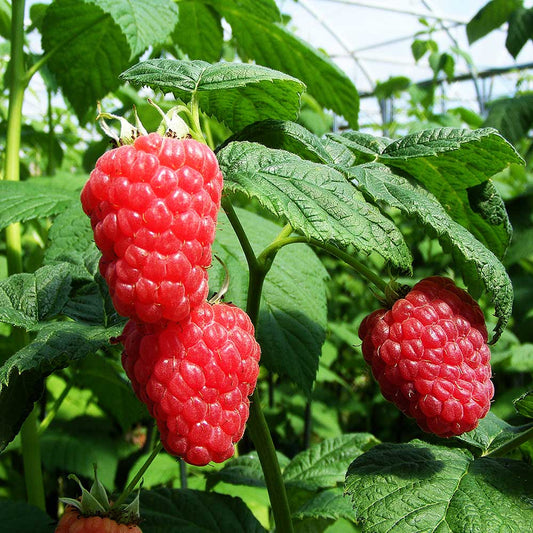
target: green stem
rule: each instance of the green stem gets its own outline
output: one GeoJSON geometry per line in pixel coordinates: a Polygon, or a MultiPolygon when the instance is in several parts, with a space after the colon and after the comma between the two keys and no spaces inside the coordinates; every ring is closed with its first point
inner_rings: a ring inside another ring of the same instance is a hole
{"type": "Polygon", "coordinates": [[[519,434],[515,437],[485,455],[485,457],[500,457],[505,455],[519,446],[524,443],[533,438],[533,426],[525,431],[519,434]]]}
{"type": "MultiPolygon", "coordinates": [[[[261,406],[258,390],[256,389],[250,400],[250,414],[247,424],[247,429],[256,449],[264,475],[271,504],[277,531],[281,533],[293,533],[293,528],[286,490],[272,437],[265,419],[261,406]]],[[[223,201],[223,207],[243,249],[249,268],[249,284],[248,291],[247,312],[253,324],[257,326],[262,288],[265,277],[272,262],[267,263],[258,261],[245,232],[227,196],[223,201]]],[[[286,227],[282,231],[283,235],[293,230],[286,227]]]]}
{"type": "MultiPolygon", "coordinates": [[[[27,83],[24,70],[24,20],[25,0],[13,0],[12,5],[11,30],[11,57],[9,65],[10,78],[9,87],[9,101],[5,159],[4,179],[14,181],[20,181],[20,153],[23,99],[27,83]]],[[[20,433],[24,468],[24,473],[28,502],[44,510],[45,502],[39,441],[37,431],[38,414],[36,406],[22,426],[20,433]]],[[[20,224],[16,223],[7,227],[5,232],[8,275],[22,272],[22,250],[20,228],[20,224]]],[[[23,347],[28,341],[28,335],[22,330],[14,327],[12,335],[17,350],[23,347]]]]}
{"type": "Polygon", "coordinates": [[[40,447],[37,428],[38,422],[38,408],[36,404],[32,411],[23,424],[20,431],[25,480],[28,503],[36,506],[45,511],[45,497],[42,473],[40,447]]]}
{"type": "Polygon", "coordinates": [[[331,255],[340,259],[350,266],[354,270],[371,282],[379,289],[384,292],[388,284],[386,280],[382,278],[351,255],[330,244],[324,243],[315,239],[302,236],[288,236],[284,238],[279,238],[274,241],[262,251],[258,259],[260,261],[267,261],[268,257],[273,257],[282,247],[290,244],[301,243],[306,243],[321,249],[327,252],[331,255]]]}
{"type": "Polygon", "coordinates": [[[55,417],[60,407],[70,391],[73,385],[73,379],[70,379],[46,416],[42,421],[38,429],[38,435],[41,436],[48,427],[55,417]]]}
{"type": "Polygon", "coordinates": [[[205,144],[207,144],[203,134],[200,122],[199,105],[198,98],[198,94],[195,90],[192,94],[190,104],[190,108],[191,130],[190,132],[193,138],[205,144]]]}
{"type": "Polygon", "coordinates": [[[153,461],[161,451],[163,447],[162,443],[160,440],[155,447],[150,455],[138,471],[134,478],[132,480],[127,486],[115,502],[113,507],[117,508],[124,503],[129,495],[135,488],[137,484],[153,461]]]}

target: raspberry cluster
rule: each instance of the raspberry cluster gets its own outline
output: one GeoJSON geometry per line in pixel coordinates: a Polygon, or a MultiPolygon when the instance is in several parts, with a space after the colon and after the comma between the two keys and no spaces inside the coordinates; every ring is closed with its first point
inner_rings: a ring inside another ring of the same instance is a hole
{"type": "Polygon", "coordinates": [[[208,285],[207,269],[212,261],[211,246],[214,240],[217,216],[220,206],[223,181],[215,154],[205,145],[193,139],[165,137],[152,133],[136,137],[133,144],[120,146],[104,154],[98,161],[81,194],[83,210],[90,217],[96,244],[102,253],[99,270],[108,284],[113,303],[118,313],[130,319],[119,339],[124,345],[122,362],[136,394],[146,405],[157,422],[163,443],[168,452],[181,457],[191,464],[204,465],[211,461],[222,462],[233,455],[233,446],[242,436],[249,412],[249,396],[254,390],[259,370],[260,348],[254,337],[254,327],[245,312],[232,305],[207,303],[208,285]]]}
{"type": "Polygon", "coordinates": [[[390,309],[379,309],[365,318],[359,327],[359,336],[363,342],[362,349],[365,360],[370,365],[384,397],[393,403],[407,415],[414,418],[422,430],[444,437],[458,435],[476,428],[479,420],[487,414],[495,390],[491,381],[490,352],[487,342],[488,337],[483,314],[479,306],[467,292],[457,287],[452,280],[444,277],[430,277],[418,282],[405,297],[397,300],[390,309]]]}

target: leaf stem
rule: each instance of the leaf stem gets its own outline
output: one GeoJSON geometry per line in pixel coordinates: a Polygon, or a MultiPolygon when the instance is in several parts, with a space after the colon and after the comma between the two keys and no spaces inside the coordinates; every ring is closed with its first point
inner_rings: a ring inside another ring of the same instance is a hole
{"type": "MultiPolygon", "coordinates": [[[[286,490],[276,452],[269,429],[262,410],[257,388],[250,399],[250,414],[247,425],[247,429],[256,449],[264,475],[271,504],[277,531],[285,533],[293,533],[293,528],[286,490]]],[[[258,261],[252,247],[229,199],[226,196],[223,200],[223,207],[243,249],[249,268],[249,281],[247,307],[246,311],[255,327],[257,327],[263,283],[272,262],[271,257],[267,258],[269,262],[258,261]]],[[[292,232],[292,228],[285,226],[277,240],[292,232]]]]}
{"type": "Polygon", "coordinates": [[[355,257],[331,244],[325,243],[313,238],[309,238],[301,236],[286,237],[277,239],[264,249],[259,256],[258,260],[266,261],[268,257],[274,256],[282,247],[290,244],[301,243],[305,243],[321,249],[333,256],[343,261],[359,274],[375,285],[379,289],[384,292],[388,284],[387,281],[378,275],[355,258],[355,257]]]}
{"type": "Polygon", "coordinates": [[[517,435],[500,446],[486,454],[482,457],[500,457],[505,455],[522,444],[533,438],[533,425],[525,431],[517,435]]]}
{"type": "Polygon", "coordinates": [[[52,407],[46,416],[42,421],[38,429],[38,435],[41,436],[48,427],[55,417],[60,407],[70,391],[73,385],[73,379],[71,378],[67,383],[64,388],[59,397],[57,398],[52,407]]]}
{"type": "Polygon", "coordinates": [[[113,507],[117,508],[124,503],[129,495],[135,488],[137,484],[153,461],[161,451],[163,447],[162,441],[159,441],[152,451],[152,452],[140,468],[132,480],[123,491],[115,502],[113,507]]]}

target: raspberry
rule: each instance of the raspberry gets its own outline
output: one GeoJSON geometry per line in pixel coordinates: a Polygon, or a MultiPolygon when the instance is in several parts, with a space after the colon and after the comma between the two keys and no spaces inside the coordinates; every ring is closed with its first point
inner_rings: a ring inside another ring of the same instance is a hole
{"type": "Polygon", "coordinates": [[[221,303],[212,305],[206,302],[192,311],[189,319],[180,323],[142,324],[129,320],[120,339],[124,346],[122,363],[137,395],[146,405],[157,422],[163,444],[169,453],[184,458],[188,463],[201,466],[213,461],[223,462],[234,454],[233,444],[241,439],[249,413],[249,396],[254,390],[259,370],[260,347],[254,337],[254,328],[247,314],[235,306],[221,303]]]}
{"type": "Polygon", "coordinates": [[[175,139],[152,133],[137,138],[132,145],[124,145],[105,153],[97,162],[81,194],[82,205],[85,212],[90,217],[96,244],[101,251],[100,272],[107,281],[114,306],[119,314],[152,324],[163,320],[178,321],[185,319],[193,308],[205,300],[208,292],[208,281],[206,269],[211,263],[211,246],[214,240],[216,221],[221,199],[222,177],[215,155],[206,145],[191,139],[175,139]]]}
{"type": "Polygon", "coordinates": [[[137,526],[133,525],[120,524],[111,518],[98,516],[83,516],[78,509],[72,506],[67,506],[64,513],[55,530],[55,533],[142,533],[141,529],[137,526]]]}
{"type": "Polygon", "coordinates": [[[495,390],[491,381],[490,352],[487,343],[487,331],[481,309],[467,292],[457,287],[451,279],[436,276],[427,278],[417,283],[405,297],[396,301],[390,310],[380,309],[367,316],[361,324],[359,330],[364,358],[370,366],[384,397],[393,403],[408,416],[415,418],[422,430],[444,437],[458,435],[476,428],[480,419],[487,414],[495,390]]]}

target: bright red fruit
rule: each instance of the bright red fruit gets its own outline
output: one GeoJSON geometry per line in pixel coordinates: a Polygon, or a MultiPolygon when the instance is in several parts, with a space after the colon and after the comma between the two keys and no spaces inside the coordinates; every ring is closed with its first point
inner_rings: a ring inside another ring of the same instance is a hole
{"type": "Polygon", "coordinates": [[[390,310],[382,309],[373,312],[362,321],[359,331],[365,360],[371,365],[373,373],[385,398],[393,403],[407,415],[414,418],[423,430],[444,437],[458,435],[476,428],[479,420],[487,414],[495,390],[491,381],[490,352],[487,343],[487,332],[483,314],[479,306],[467,292],[457,287],[451,279],[440,277],[430,277],[418,282],[405,297],[396,301],[390,310]]]}
{"type": "Polygon", "coordinates": [[[101,251],[100,270],[109,287],[114,306],[119,314],[147,323],[155,323],[163,320],[178,321],[185,319],[193,308],[205,300],[208,292],[208,281],[206,269],[211,263],[211,248],[214,238],[223,182],[215,155],[206,145],[191,139],[176,139],[152,133],[137,138],[132,145],[124,145],[107,152],[98,160],[81,194],[82,205],[85,212],[91,219],[96,244],[101,251]]]}
{"type": "Polygon", "coordinates": [[[259,370],[260,347],[254,337],[254,328],[247,314],[236,306],[220,303],[212,305],[206,302],[192,311],[190,318],[181,323],[153,324],[142,324],[129,320],[120,339],[124,346],[122,363],[137,395],[147,406],[152,416],[156,419],[164,446],[169,453],[184,458],[188,463],[202,466],[212,461],[223,462],[234,454],[233,444],[241,439],[249,413],[249,396],[254,390],[259,370]]]}

